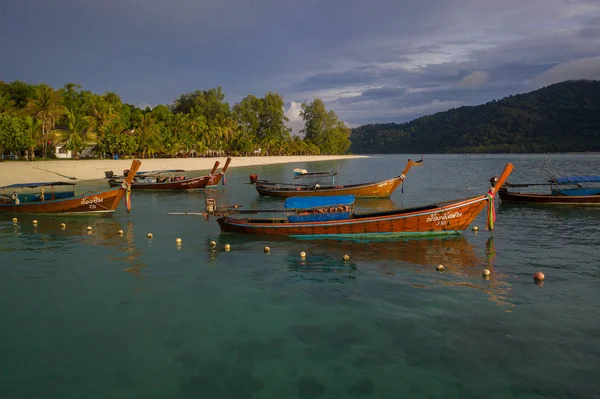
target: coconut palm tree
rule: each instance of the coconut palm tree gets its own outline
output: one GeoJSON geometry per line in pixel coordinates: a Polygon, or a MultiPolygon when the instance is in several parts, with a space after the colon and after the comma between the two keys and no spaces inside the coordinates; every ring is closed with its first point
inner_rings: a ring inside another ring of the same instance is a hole
{"type": "Polygon", "coordinates": [[[156,121],[151,113],[146,113],[141,118],[141,120],[134,132],[138,142],[138,149],[142,154],[142,158],[145,158],[147,154],[155,152],[159,145],[160,126],[156,121]]]}
{"type": "Polygon", "coordinates": [[[67,133],[66,148],[75,153],[75,158],[79,160],[79,154],[83,149],[85,147],[87,135],[87,128],[89,124],[88,118],[87,118],[75,110],[67,110],[67,133]]]}
{"type": "Polygon", "coordinates": [[[39,143],[42,138],[42,124],[40,120],[30,116],[25,117],[26,130],[29,137],[29,142],[31,146],[27,151],[27,159],[33,161],[35,160],[35,149],[39,143]]]}
{"type": "Polygon", "coordinates": [[[93,96],[87,105],[87,112],[89,116],[89,122],[88,133],[95,133],[97,136],[98,143],[102,140],[102,136],[106,130],[105,127],[112,124],[118,116],[117,114],[112,112],[113,107],[101,96],[93,96]]]}
{"type": "Polygon", "coordinates": [[[42,135],[44,138],[44,158],[46,158],[47,140],[47,136],[53,129],[57,120],[66,112],[65,107],[61,105],[61,97],[60,93],[56,91],[49,86],[44,84],[42,84],[36,87],[34,97],[28,99],[26,109],[29,114],[39,119],[42,125],[42,135]]]}

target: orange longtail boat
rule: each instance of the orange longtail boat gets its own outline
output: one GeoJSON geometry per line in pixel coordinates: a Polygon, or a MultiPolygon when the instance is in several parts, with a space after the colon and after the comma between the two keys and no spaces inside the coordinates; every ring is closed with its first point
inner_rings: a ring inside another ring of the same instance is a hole
{"type": "MultiPolygon", "coordinates": [[[[183,190],[200,189],[217,186],[224,178],[226,172],[231,161],[229,156],[221,172],[215,173],[220,163],[216,161],[213,168],[209,174],[193,178],[185,178],[185,170],[170,170],[146,171],[134,173],[133,180],[130,187],[135,190],[183,190]]],[[[112,177],[112,171],[106,172],[109,177],[108,183],[112,187],[118,187],[124,179],[120,178],[112,177]]],[[[132,173],[129,169],[125,174],[128,176],[132,173]]]]}
{"type": "Polygon", "coordinates": [[[131,181],[142,163],[138,160],[133,160],[130,169],[131,173],[121,184],[119,187],[97,192],[89,192],[82,195],[48,200],[43,195],[39,200],[28,202],[21,202],[17,200],[8,202],[0,202],[0,213],[16,213],[27,214],[31,213],[42,214],[64,213],[71,214],[112,214],[117,208],[122,198],[125,198],[128,213],[130,210],[130,199],[131,181]]]}
{"type": "Polygon", "coordinates": [[[487,204],[488,206],[488,229],[493,230],[495,217],[494,202],[497,187],[501,187],[513,169],[513,165],[508,162],[498,180],[498,184],[488,190],[487,194],[460,200],[449,201],[410,208],[364,213],[354,213],[354,196],[299,198],[290,198],[285,201],[284,210],[241,210],[239,205],[227,207],[217,207],[215,198],[206,198],[206,219],[210,215],[217,215],[221,231],[262,235],[280,235],[309,238],[328,237],[350,238],[363,237],[380,237],[459,234],[469,226],[487,204]],[[229,216],[233,214],[253,214],[283,212],[287,213],[286,217],[260,218],[242,218],[229,216]]]}
{"type": "MultiPolygon", "coordinates": [[[[305,184],[301,183],[276,183],[263,180],[259,180],[257,175],[250,175],[250,181],[256,184],[256,189],[259,195],[263,196],[280,197],[284,198],[299,197],[333,196],[348,195],[353,195],[358,198],[389,198],[399,185],[404,181],[409,170],[414,166],[422,165],[423,160],[413,161],[409,159],[405,168],[401,174],[393,178],[381,181],[357,184],[345,185],[335,185],[335,180],[329,185],[322,185],[319,183],[305,184]]],[[[296,173],[294,179],[331,177],[334,179],[337,174],[336,172],[305,172],[303,173],[296,173]]]]}

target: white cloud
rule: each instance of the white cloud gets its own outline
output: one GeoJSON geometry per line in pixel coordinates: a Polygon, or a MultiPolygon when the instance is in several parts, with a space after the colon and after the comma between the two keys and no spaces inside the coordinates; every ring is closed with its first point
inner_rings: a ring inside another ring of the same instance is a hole
{"type": "Polygon", "coordinates": [[[285,116],[290,120],[286,124],[287,126],[292,128],[292,133],[298,136],[300,132],[304,127],[304,121],[300,115],[301,107],[302,103],[298,102],[292,101],[287,111],[285,111],[285,116]]]}
{"type": "Polygon", "coordinates": [[[467,88],[477,88],[483,86],[488,80],[488,74],[483,71],[475,71],[470,74],[462,79],[457,85],[458,87],[467,88]]]}
{"type": "Polygon", "coordinates": [[[600,56],[588,57],[562,63],[534,77],[532,83],[537,88],[567,80],[587,79],[596,80],[600,80],[600,56]]]}

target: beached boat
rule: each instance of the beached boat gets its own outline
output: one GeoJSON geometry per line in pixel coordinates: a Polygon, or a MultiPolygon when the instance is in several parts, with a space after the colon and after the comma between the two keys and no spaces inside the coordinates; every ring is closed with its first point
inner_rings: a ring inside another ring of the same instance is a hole
{"type": "MultiPolygon", "coordinates": [[[[502,203],[527,204],[568,205],[587,205],[600,206],[600,187],[584,187],[584,184],[600,183],[600,176],[573,176],[569,177],[552,178],[547,183],[517,184],[506,183],[497,190],[502,203]],[[549,186],[550,190],[549,194],[533,193],[524,193],[508,191],[513,188],[530,187],[534,186],[549,186]]],[[[497,185],[493,178],[489,181],[493,185],[497,185]]]]}
{"type": "Polygon", "coordinates": [[[303,170],[296,169],[294,172],[294,183],[277,183],[264,180],[259,180],[257,175],[250,175],[250,181],[255,183],[258,194],[262,196],[281,197],[285,198],[296,197],[305,197],[326,196],[353,195],[358,198],[389,198],[399,185],[403,183],[409,170],[414,166],[422,165],[423,160],[413,161],[409,159],[405,168],[399,176],[386,180],[366,183],[346,185],[337,185],[336,180],[337,172],[333,171],[319,172],[310,172],[303,170]],[[324,178],[332,178],[332,184],[317,181],[324,178]],[[305,183],[307,179],[313,180],[309,183],[305,183]]]}
{"type": "MultiPolygon", "coordinates": [[[[296,237],[381,237],[459,234],[469,226],[485,206],[488,205],[488,229],[492,230],[495,217],[494,207],[495,187],[491,187],[486,195],[464,199],[430,204],[417,207],[375,212],[359,213],[354,212],[354,195],[305,198],[300,197],[286,199],[283,210],[242,210],[240,206],[218,207],[215,198],[206,198],[206,219],[210,215],[217,215],[221,231],[263,235],[282,235],[296,237]],[[269,217],[242,218],[229,216],[235,214],[277,213],[287,213],[282,217],[269,217]]],[[[503,185],[514,166],[508,163],[498,179],[499,186],[503,185]]]]}
{"type": "MultiPolygon", "coordinates": [[[[181,190],[200,189],[217,186],[224,178],[226,172],[232,159],[228,157],[224,167],[220,172],[215,173],[220,163],[216,161],[213,168],[209,174],[193,178],[188,178],[184,175],[186,171],[181,169],[169,170],[143,171],[136,173],[131,185],[132,189],[137,190],[181,190]]],[[[118,187],[123,180],[123,177],[117,177],[113,176],[111,171],[107,171],[106,174],[109,179],[108,182],[111,187],[118,187]]],[[[129,171],[125,170],[124,176],[128,175],[129,171]]]]}
{"type": "Polygon", "coordinates": [[[0,213],[62,213],[85,214],[109,214],[114,212],[117,208],[122,198],[125,198],[128,213],[130,209],[130,184],[141,163],[139,160],[134,160],[130,168],[131,174],[123,181],[119,187],[97,192],[88,192],[78,196],[69,196],[61,198],[47,199],[45,195],[35,200],[22,202],[19,199],[13,200],[11,195],[11,201],[0,202],[0,213]]]}

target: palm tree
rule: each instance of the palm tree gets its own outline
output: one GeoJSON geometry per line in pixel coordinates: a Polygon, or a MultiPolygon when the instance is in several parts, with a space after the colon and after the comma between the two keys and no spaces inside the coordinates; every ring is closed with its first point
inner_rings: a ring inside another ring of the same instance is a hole
{"type": "Polygon", "coordinates": [[[67,133],[66,148],[71,151],[74,151],[76,159],[79,159],[79,154],[84,147],[85,147],[87,135],[87,129],[89,122],[87,118],[75,110],[67,110],[67,133]]]}
{"type": "Polygon", "coordinates": [[[94,96],[87,105],[88,115],[90,115],[89,122],[88,133],[93,133],[97,134],[97,142],[101,141],[106,127],[114,122],[118,115],[110,110],[113,108],[102,96],[94,96]]]}
{"type": "Polygon", "coordinates": [[[26,151],[28,152],[27,156],[28,160],[35,161],[35,149],[39,142],[42,137],[42,124],[40,120],[32,117],[28,115],[25,119],[26,126],[26,130],[28,134],[31,147],[26,151]]]}
{"type": "Polygon", "coordinates": [[[42,84],[36,87],[34,98],[29,98],[26,108],[27,112],[40,120],[42,125],[42,134],[44,138],[44,158],[46,158],[47,140],[47,134],[52,131],[56,122],[65,112],[65,107],[61,105],[61,98],[60,93],[56,91],[49,86],[44,84],[42,84]]]}
{"type": "Polygon", "coordinates": [[[138,148],[142,153],[142,158],[145,158],[147,153],[154,152],[158,146],[160,127],[156,122],[152,114],[150,112],[143,115],[139,124],[135,129],[135,133],[138,143],[138,148]]]}

